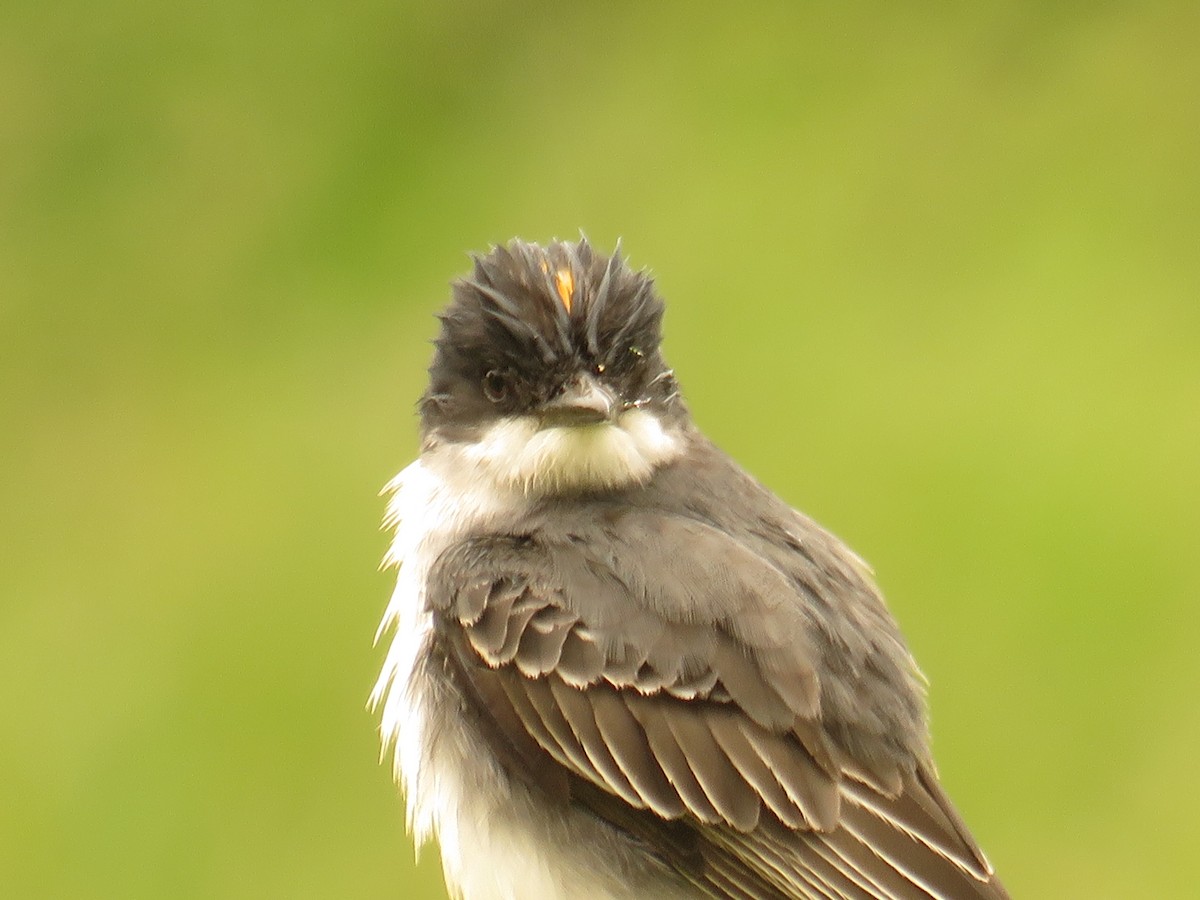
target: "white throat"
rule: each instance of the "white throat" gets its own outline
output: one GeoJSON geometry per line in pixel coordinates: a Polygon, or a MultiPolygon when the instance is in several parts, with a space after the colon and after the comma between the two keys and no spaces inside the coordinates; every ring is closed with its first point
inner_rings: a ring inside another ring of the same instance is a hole
{"type": "Polygon", "coordinates": [[[535,416],[505,417],[487,429],[476,443],[438,448],[433,455],[443,456],[459,476],[469,479],[476,490],[489,481],[493,489],[514,491],[529,497],[572,491],[617,489],[647,481],[656,469],[678,457],[682,450],[682,440],[664,429],[657,416],[638,408],[624,412],[616,421],[580,426],[543,427],[535,416]]]}

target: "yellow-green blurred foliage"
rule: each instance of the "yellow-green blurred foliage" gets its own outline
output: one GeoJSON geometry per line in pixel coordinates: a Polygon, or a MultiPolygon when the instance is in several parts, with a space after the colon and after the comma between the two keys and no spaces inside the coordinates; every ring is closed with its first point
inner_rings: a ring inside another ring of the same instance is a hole
{"type": "Polygon", "coordinates": [[[14,2],[0,9],[0,889],[9,897],[440,897],[433,855],[416,868],[365,701],[381,656],[370,640],[389,591],[376,490],[416,452],[413,411],[446,281],[466,266],[465,252],[510,237],[588,236],[653,269],[669,302],[667,348],[702,426],[763,480],[832,528],[871,560],[931,682],[935,745],[945,781],[1016,897],[1184,897],[1194,890],[1200,647],[1200,7],[1190,2],[916,4],[771,4],[704,11],[698,4],[146,2],[14,2]]]}

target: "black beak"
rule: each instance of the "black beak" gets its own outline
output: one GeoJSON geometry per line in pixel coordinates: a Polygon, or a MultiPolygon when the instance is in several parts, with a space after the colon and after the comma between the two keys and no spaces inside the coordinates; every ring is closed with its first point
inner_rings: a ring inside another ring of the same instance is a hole
{"type": "Polygon", "coordinates": [[[540,410],[544,426],[577,426],[603,423],[612,419],[616,408],[613,396],[590,374],[581,374],[568,381],[560,394],[543,404],[540,410]]]}

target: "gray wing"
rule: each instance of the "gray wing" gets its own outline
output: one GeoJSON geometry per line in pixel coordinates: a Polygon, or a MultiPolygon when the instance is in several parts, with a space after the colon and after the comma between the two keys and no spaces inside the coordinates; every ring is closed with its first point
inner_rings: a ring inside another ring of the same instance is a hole
{"type": "Polygon", "coordinates": [[[464,692],[480,707],[501,758],[640,839],[706,896],[724,898],[1003,898],[1007,896],[936,781],[922,745],[909,755],[896,751],[869,721],[843,723],[832,733],[823,719],[820,640],[793,578],[744,544],[698,521],[662,513],[625,511],[618,529],[605,529],[470,540],[446,552],[430,574],[430,598],[464,692]],[[837,732],[859,736],[849,744],[837,732]]]}

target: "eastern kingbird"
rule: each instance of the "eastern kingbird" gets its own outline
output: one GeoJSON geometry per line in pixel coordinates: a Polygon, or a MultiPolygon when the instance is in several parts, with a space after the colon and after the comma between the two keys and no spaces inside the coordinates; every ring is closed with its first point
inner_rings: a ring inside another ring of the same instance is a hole
{"type": "Polygon", "coordinates": [[[379,631],[396,630],[371,699],[382,708],[382,738],[406,795],[408,823],[419,845],[436,836],[449,889],[466,900],[569,898],[1004,898],[1008,895],[939,784],[930,753],[921,676],[864,562],[839,540],[764,488],[697,430],[660,350],[663,305],[649,276],[579,240],[542,246],[515,240],[474,260],[473,272],[454,283],[421,401],[421,456],[392,480],[385,524],[396,532],[385,561],[399,567],[397,585],[379,631]]]}

